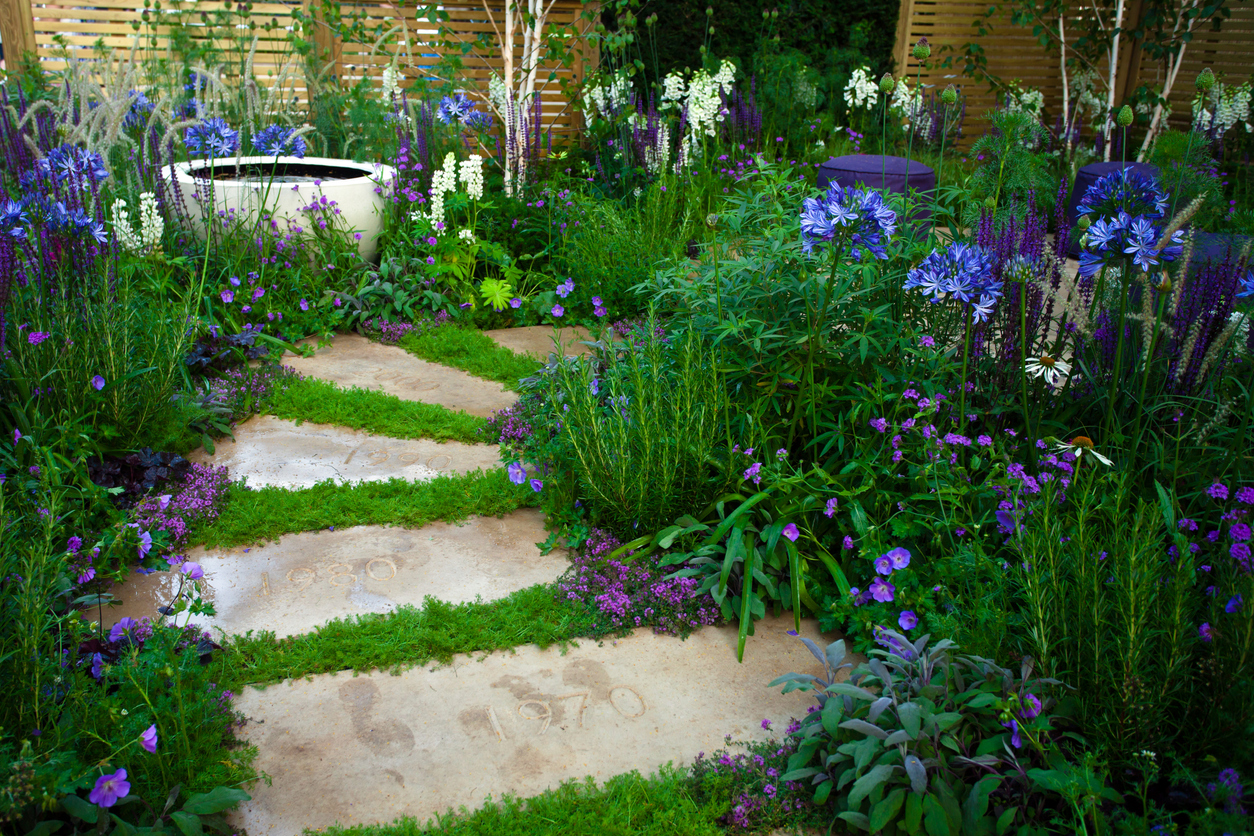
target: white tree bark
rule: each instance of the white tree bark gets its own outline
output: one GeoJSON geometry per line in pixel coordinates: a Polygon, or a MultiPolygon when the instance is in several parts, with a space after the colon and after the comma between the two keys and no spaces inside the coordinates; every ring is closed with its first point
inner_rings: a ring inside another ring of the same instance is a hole
{"type": "MultiPolygon", "coordinates": [[[[1157,134],[1161,129],[1166,108],[1165,103],[1169,98],[1183,63],[1187,42],[1182,42],[1176,55],[1168,63],[1168,70],[1160,96],[1164,101],[1155,106],[1150,126],[1137,157],[1138,161],[1143,161],[1148,153],[1157,134]]],[[[1186,0],[1173,27],[1173,41],[1181,35],[1180,28],[1185,18],[1185,12],[1197,6],[1198,0],[1186,0]]],[[[1195,17],[1185,25],[1184,34],[1190,33],[1197,21],[1195,17]]]]}
{"type": "Polygon", "coordinates": [[[1124,0],[1117,0],[1116,7],[1116,15],[1112,37],[1109,64],[1107,105],[1104,126],[1106,137],[1104,160],[1109,163],[1111,157],[1113,139],[1115,92],[1115,86],[1118,69],[1118,63],[1120,39],[1124,10],[1124,0]]]}

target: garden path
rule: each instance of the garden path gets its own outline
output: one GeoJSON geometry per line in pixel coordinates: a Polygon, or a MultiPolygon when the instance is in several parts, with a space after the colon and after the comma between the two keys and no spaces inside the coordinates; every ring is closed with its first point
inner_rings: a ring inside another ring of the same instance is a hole
{"type": "Polygon", "coordinates": [[[334,382],[341,385],[384,391],[406,400],[425,402],[483,417],[513,404],[517,396],[498,383],[479,378],[462,371],[423,360],[398,347],[383,345],[353,333],[338,334],[329,345],[316,349],[312,357],[303,357],[287,354],[282,361],[304,375],[334,382]]]}
{"type": "Polygon", "coordinates": [[[565,356],[577,356],[590,354],[592,350],[580,343],[591,339],[590,331],[582,326],[575,326],[567,328],[555,328],[551,326],[529,326],[525,327],[490,330],[483,332],[500,345],[517,353],[532,356],[545,361],[555,350],[554,338],[559,339],[565,356]]]}
{"type": "MultiPolygon", "coordinates": [[[[512,793],[525,797],[588,774],[600,781],[635,769],[647,774],[669,761],[677,765],[725,746],[725,734],[736,740],[780,738],[790,717],[802,715],[812,700],[802,693],[784,694],[766,684],[787,671],[819,673],[816,661],[798,640],[787,635],[792,619],[760,620],[741,665],[735,659],[736,628],[706,628],[683,641],[641,629],[618,641],[582,642],[574,649],[524,647],[483,657],[457,656],[451,665],[414,669],[397,676],[382,670],[356,677],[347,671],[260,689],[247,688],[235,704],[249,719],[242,733],[261,750],[256,766],[274,780],[250,788],[251,797],[229,821],[254,836],[296,836],[305,828],[386,822],[402,814],[424,819],[452,808],[481,806],[485,796],[512,793]],[[762,719],[772,719],[775,731],[763,730],[762,719]]],[[[802,633],[820,641],[813,624],[806,623],[802,633]]]]}
{"type": "MultiPolygon", "coordinates": [[[[452,603],[499,599],[529,586],[554,582],[570,564],[561,549],[542,556],[535,544],[546,539],[542,515],[535,509],[522,509],[503,518],[475,517],[459,525],[435,522],[420,529],[365,526],[284,535],[275,543],[220,549],[193,548],[186,557],[203,567],[202,599],[216,608],[215,617],[196,616],[195,622],[231,634],[268,630],[282,637],[310,632],[332,619],[368,613],[387,613],[406,603],[420,608],[426,595],[452,603]]],[[[137,576],[112,591],[123,604],[104,613],[106,627],[124,618],[158,617],[157,608],[172,603],[182,576],[176,572],[160,572],[137,576]]]]}
{"type": "Polygon", "coordinates": [[[190,461],[228,467],[233,480],[244,479],[249,487],[307,488],[327,479],[344,482],[383,481],[393,477],[425,482],[441,474],[463,474],[476,470],[486,470],[500,465],[499,448],[495,445],[466,444],[454,441],[441,442],[427,439],[396,439],[331,425],[294,422],[270,416],[256,416],[234,427],[234,439],[224,438],[217,444],[212,455],[201,448],[189,455],[190,461]]]}

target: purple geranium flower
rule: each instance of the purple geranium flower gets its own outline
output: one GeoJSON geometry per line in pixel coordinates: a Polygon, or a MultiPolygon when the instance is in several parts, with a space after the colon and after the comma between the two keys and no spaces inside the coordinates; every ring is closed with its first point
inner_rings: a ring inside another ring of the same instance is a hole
{"type": "Polygon", "coordinates": [[[791,541],[796,542],[799,537],[799,531],[796,525],[792,523],[789,523],[784,526],[781,533],[791,541]]]}
{"type": "Polygon", "coordinates": [[[533,478],[530,480],[530,484],[533,490],[538,493],[542,491],[543,487],[543,481],[537,478],[533,478]]]}
{"type": "Polygon", "coordinates": [[[130,784],[126,781],[127,773],[125,769],[119,769],[114,774],[100,776],[89,795],[89,799],[92,803],[104,808],[112,807],[121,798],[125,797],[130,792],[130,784]]]}
{"type": "Polygon", "coordinates": [[[513,462],[507,468],[510,481],[516,485],[522,485],[526,480],[526,470],[520,462],[513,462]]]}
{"type": "Polygon", "coordinates": [[[144,731],[140,739],[141,747],[150,753],[154,753],[156,751],[158,739],[157,729],[154,723],[144,731]]]}
{"type": "Polygon", "coordinates": [[[895,587],[894,585],[877,577],[870,584],[869,590],[873,599],[884,604],[890,602],[894,599],[895,587]]]}
{"type": "Polygon", "coordinates": [[[888,552],[886,555],[891,562],[893,569],[903,569],[909,566],[911,555],[909,551],[901,547],[896,547],[888,552]]]}
{"type": "Polygon", "coordinates": [[[182,570],[187,577],[191,580],[198,580],[204,577],[203,567],[199,563],[193,562],[187,562],[183,564],[182,570]]]}
{"type": "Polygon", "coordinates": [[[893,571],[892,560],[886,555],[880,555],[873,563],[875,569],[878,574],[887,576],[893,571]]]}
{"type": "Polygon", "coordinates": [[[99,375],[95,375],[91,380],[91,384],[96,391],[102,390],[106,384],[106,379],[99,375]]]}
{"type": "Polygon", "coordinates": [[[917,616],[913,611],[905,610],[899,616],[898,623],[902,630],[910,630],[916,627],[918,622],[917,616]]]}

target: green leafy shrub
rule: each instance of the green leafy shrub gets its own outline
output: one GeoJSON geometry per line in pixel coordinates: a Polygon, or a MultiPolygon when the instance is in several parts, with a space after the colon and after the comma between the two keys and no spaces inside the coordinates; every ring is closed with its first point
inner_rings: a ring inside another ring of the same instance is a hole
{"type": "Polygon", "coordinates": [[[789,673],[770,684],[814,693],[819,709],[808,713],[795,733],[800,741],[783,781],[809,780],[814,787],[814,803],[832,805],[836,817],[866,832],[940,835],[945,834],[1004,833],[1019,825],[1019,833],[1041,832],[1031,828],[1049,821],[1055,805],[1041,782],[1061,761],[1048,691],[1057,682],[1033,677],[1031,663],[1025,662],[1018,676],[985,658],[957,655],[957,646],[947,640],[929,644],[929,635],[912,642],[897,632],[884,630],[877,640],[885,646],[871,651],[871,660],[854,668],[841,639],[822,650],[810,640],[802,639],[824,668],[823,675],[789,673]],[[853,667],[847,681],[836,681],[839,672],[853,667]]]}

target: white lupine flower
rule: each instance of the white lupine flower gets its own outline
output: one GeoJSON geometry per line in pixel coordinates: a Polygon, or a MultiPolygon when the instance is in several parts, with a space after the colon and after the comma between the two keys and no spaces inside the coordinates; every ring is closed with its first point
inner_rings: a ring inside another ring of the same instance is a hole
{"type": "Polygon", "coordinates": [[[458,232],[458,238],[465,241],[474,243],[475,237],[473,230],[468,228],[464,228],[458,232]]]}
{"type": "Polygon", "coordinates": [[[489,99],[498,113],[504,114],[507,109],[507,89],[504,81],[499,75],[493,75],[489,81],[489,99]]]}
{"type": "Polygon", "coordinates": [[[114,202],[113,207],[115,234],[117,239],[127,251],[138,253],[148,253],[159,247],[164,230],[164,222],[158,209],[155,195],[150,192],[143,192],[140,197],[140,224],[138,233],[133,228],[125,199],[119,199],[114,202]]]}
{"type": "Polygon", "coordinates": [[[466,188],[467,194],[471,199],[478,200],[483,197],[484,184],[483,169],[483,158],[479,155],[473,154],[460,164],[461,179],[466,188]]]}
{"type": "Polygon", "coordinates": [[[879,93],[878,85],[869,72],[869,68],[861,67],[854,70],[844,90],[844,101],[849,109],[870,109],[876,104],[879,93]]]}
{"type": "Polygon", "coordinates": [[[430,198],[431,205],[429,218],[438,235],[444,231],[444,193],[456,191],[457,175],[457,164],[454,152],[449,152],[444,159],[442,167],[433,174],[430,198]]]}
{"type": "Polygon", "coordinates": [[[890,104],[890,109],[896,114],[905,119],[916,132],[924,134],[930,129],[932,122],[931,117],[927,112],[925,107],[921,88],[912,91],[905,80],[901,79],[894,90],[890,104]]]}

